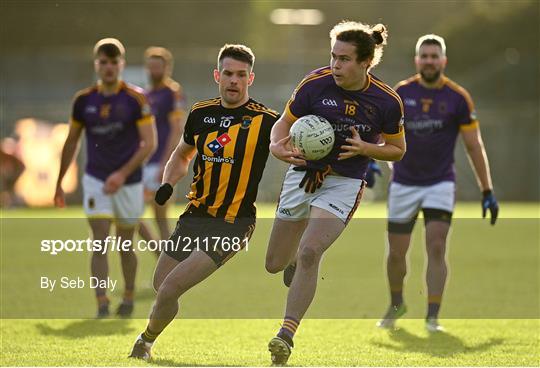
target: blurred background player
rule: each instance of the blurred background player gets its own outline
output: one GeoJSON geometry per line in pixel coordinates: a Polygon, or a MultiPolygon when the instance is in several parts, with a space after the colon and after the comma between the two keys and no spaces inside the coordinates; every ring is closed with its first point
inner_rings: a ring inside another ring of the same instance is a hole
{"type": "Polygon", "coordinates": [[[278,117],[278,113],[267,108],[249,97],[248,90],[254,79],[253,66],[255,57],[250,48],[243,45],[226,45],[219,51],[217,67],[214,71],[214,78],[219,87],[220,97],[195,103],[192,107],[187,120],[183,136],[166,165],[162,184],[156,194],[156,203],[163,204],[172,194],[174,185],[187,174],[190,161],[195,157],[193,182],[188,197],[190,203],[179,219],[170,240],[179,245],[164,250],[160,255],[154,276],[154,285],[157,295],[146,330],[136,338],[130,357],[150,360],[152,344],[178,313],[178,299],[188,290],[208,277],[246,245],[255,227],[256,208],[254,204],[265,165],[269,154],[270,132],[278,117]]]}
{"type": "Polygon", "coordinates": [[[15,184],[23,172],[25,168],[24,164],[17,155],[17,142],[12,138],[5,138],[0,144],[0,208],[4,208],[9,207],[16,203],[17,199],[15,192],[15,184]]]}
{"type": "MultiPolygon", "coordinates": [[[[156,123],[158,143],[157,149],[143,168],[143,180],[146,199],[153,198],[161,183],[165,165],[172,152],[177,145],[183,132],[185,121],[185,99],[182,88],[179,83],[171,79],[173,67],[173,57],[169,50],[161,47],[150,47],[145,52],[144,56],[150,87],[146,92],[147,100],[151,107],[156,123]]],[[[159,234],[159,239],[168,239],[170,231],[167,219],[167,204],[160,206],[151,201],[159,234]]],[[[139,234],[147,241],[154,238],[147,224],[141,220],[139,230],[139,234]]]]}
{"type": "MultiPolygon", "coordinates": [[[[142,89],[125,83],[120,79],[125,63],[125,48],[117,39],[107,38],[99,41],[94,48],[94,65],[98,80],[96,85],[78,92],[74,99],[69,131],[62,153],[59,173],[54,200],[56,207],[65,207],[65,197],[62,188],[62,180],[75,155],[82,132],[85,131],[87,152],[87,162],[84,176],[82,176],[84,208],[95,240],[104,240],[109,234],[112,221],[116,223],[116,235],[124,240],[131,239],[144,207],[141,164],[147,159],[156,147],[156,137],[154,121],[142,89]]],[[[137,264],[136,254],[132,250],[120,253],[125,289],[123,299],[117,310],[118,316],[129,317],[133,310],[133,297],[137,264]]],[[[108,276],[108,264],[107,255],[94,251],[91,262],[91,275],[105,281],[108,276]]],[[[98,305],[98,318],[109,316],[109,301],[104,288],[95,288],[98,305]]]]}
{"type": "Polygon", "coordinates": [[[491,214],[491,225],[495,224],[498,213],[498,205],[493,193],[490,171],[472,99],[467,91],[444,75],[447,62],[445,41],[441,37],[431,34],[420,37],[416,45],[415,63],[418,74],[398,84],[395,89],[405,104],[405,126],[408,149],[403,159],[393,165],[393,173],[388,195],[388,232],[389,250],[387,258],[387,273],[391,295],[391,304],[385,316],[377,325],[384,328],[393,328],[395,321],[407,311],[403,299],[403,281],[406,274],[406,254],[409,247],[411,235],[419,209],[423,211],[425,226],[427,261],[426,279],[428,294],[428,308],[425,327],[432,332],[443,330],[437,319],[447,275],[446,252],[446,240],[450,225],[455,202],[454,148],[459,133],[462,137],[482,194],[482,209],[484,218],[488,209],[491,214]]]}
{"type": "Polygon", "coordinates": [[[267,252],[266,269],[273,274],[287,268],[284,280],[286,284],[290,284],[283,326],[269,344],[273,364],[282,365],[286,363],[291,353],[294,335],[315,294],[319,265],[323,254],[340,235],[357,208],[363,192],[366,170],[370,158],[391,161],[400,160],[406,150],[402,125],[403,119],[403,106],[400,98],[393,90],[368,71],[380,62],[387,35],[385,27],[380,24],[372,27],[356,22],[341,22],[330,31],[331,45],[331,56],[330,65],[313,71],[300,82],[286,106],[285,111],[272,130],[271,152],[277,158],[291,164],[285,176],[267,252]],[[305,161],[291,148],[289,130],[297,118],[313,113],[326,118],[333,126],[336,137],[334,147],[328,156],[318,161],[305,161]]]}

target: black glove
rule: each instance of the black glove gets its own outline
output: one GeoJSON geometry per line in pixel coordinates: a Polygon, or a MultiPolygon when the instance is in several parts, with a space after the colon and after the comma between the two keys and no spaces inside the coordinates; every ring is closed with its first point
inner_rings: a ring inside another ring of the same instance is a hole
{"type": "Polygon", "coordinates": [[[170,198],[173,192],[173,187],[168,183],[163,183],[157,191],[155,195],[155,202],[159,205],[164,205],[166,201],[170,198]]]}
{"type": "Polygon", "coordinates": [[[325,167],[320,169],[307,167],[308,166],[298,166],[293,168],[294,171],[305,171],[305,174],[299,185],[300,189],[304,187],[305,193],[314,193],[317,189],[321,187],[325,177],[329,174],[331,169],[329,165],[325,167]]]}
{"type": "Polygon", "coordinates": [[[483,194],[482,203],[482,218],[486,217],[487,210],[489,209],[491,217],[491,225],[494,225],[496,221],[498,216],[499,208],[498,203],[492,191],[490,190],[486,190],[481,194],[483,194]]]}
{"type": "Polygon", "coordinates": [[[370,159],[368,165],[365,177],[366,185],[369,188],[373,188],[375,184],[376,180],[376,173],[378,176],[382,176],[382,173],[380,168],[376,161],[372,159],[370,159]]]}

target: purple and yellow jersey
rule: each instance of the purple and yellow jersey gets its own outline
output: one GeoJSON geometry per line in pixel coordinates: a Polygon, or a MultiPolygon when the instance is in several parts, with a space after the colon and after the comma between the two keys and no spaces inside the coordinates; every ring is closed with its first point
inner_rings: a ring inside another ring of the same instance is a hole
{"type": "Polygon", "coordinates": [[[403,135],[403,106],[400,98],[392,89],[370,73],[368,73],[368,84],[364,89],[356,91],[345,90],[336,85],[332,75],[330,67],[324,67],[311,72],[300,82],[286,106],[286,113],[291,119],[295,120],[303,116],[311,114],[322,116],[330,122],[334,129],[336,139],[332,150],[329,155],[319,161],[309,161],[308,165],[317,167],[329,164],[334,171],[343,176],[360,179],[364,178],[369,158],[365,156],[358,155],[348,159],[337,161],[342,145],[349,145],[345,140],[352,137],[351,126],[355,127],[364,141],[372,143],[378,143],[381,137],[398,137],[403,135]]]}
{"type": "Polygon", "coordinates": [[[170,120],[180,118],[185,116],[186,102],[181,85],[170,78],[161,85],[157,87],[146,91],[146,95],[154,116],[155,116],[158,139],[158,146],[155,152],[148,163],[158,163],[162,160],[170,130],[170,120]]]}
{"type": "MultiPolygon", "coordinates": [[[[112,173],[128,162],[138,149],[140,144],[140,138],[137,126],[144,124],[154,124],[154,119],[151,113],[142,89],[124,82],[119,82],[116,93],[108,96],[103,95],[100,85],[93,86],[77,93],[74,100],[71,120],[71,124],[80,125],[86,130],[86,137],[87,161],[85,172],[103,181],[112,173]]],[[[126,184],[133,183],[141,181],[141,169],[137,168],[126,180],[126,184]]]]}
{"type": "Polygon", "coordinates": [[[405,128],[407,140],[407,152],[401,161],[394,164],[393,181],[406,185],[425,186],[434,184],[444,181],[455,181],[454,162],[454,149],[458,134],[460,130],[478,129],[478,123],[472,99],[466,90],[443,75],[440,87],[436,88],[426,88],[420,84],[420,75],[415,75],[407,80],[400,82],[395,89],[404,102],[405,110],[405,128]]]}
{"type": "Polygon", "coordinates": [[[278,113],[251,99],[241,106],[231,109],[221,106],[221,97],[199,102],[193,105],[187,119],[183,136],[186,143],[196,147],[197,155],[193,166],[194,176],[190,192],[187,197],[193,205],[214,217],[223,218],[228,222],[234,222],[238,217],[253,218],[256,214],[255,202],[259,186],[269,153],[270,133],[273,126],[279,117],[278,113]]]}

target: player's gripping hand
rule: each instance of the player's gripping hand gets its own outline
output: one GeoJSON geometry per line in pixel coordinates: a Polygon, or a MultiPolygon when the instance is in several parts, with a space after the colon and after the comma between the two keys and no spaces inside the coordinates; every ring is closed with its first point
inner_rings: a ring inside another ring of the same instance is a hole
{"type": "Polygon", "coordinates": [[[349,145],[343,145],[340,147],[344,152],[339,153],[338,160],[342,160],[351,158],[357,155],[366,155],[366,147],[368,144],[367,142],[363,141],[359,133],[355,127],[351,126],[350,129],[352,136],[351,138],[347,138],[346,141],[349,145]]]}
{"type": "Polygon", "coordinates": [[[306,172],[303,178],[299,184],[299,188],[304,188],[306,193],[314,193],[317,189],[321,187],[325,177],[329,174],[331,169],[329,165],[321,169],[306,167],[308,166],[302,166],[294,167],[293,170],[301,172],[306,172]]]}
{"type": "Polygon", "coordinates": [[[164,205],[171,196],[173,192],[173,187],[168,183],[163,183],[157,191],[155,195],[155,202],[159,205],[164,205]]]}
{"type": "Polygon", "coordinates": [[[272,142],[269,147],[270,151],[274,157],[285,162],[298,166],[303,166],[307,165],[301,154],[297,149],[293,147],[290,141],[292,136],[288,135],[288,136],[276,142],[272,142]]]}
{"type": "Polygon", "coordinates": [[[109,175],[105,181],[103,189],[104,193],[109,194],[113,194],[117,192],[124,184],[126,179],[126,177],[123,173],[119,171],[116,171],[109,175]]]}
{"type": "Polygon", "coordinates": [[[482,203],[482,218],[486,217],[487,210],[489,209],[491,217],[491,222],[490,220],[491,226],[495,224],[498,216],[499,208],[498,203],[492,191],[490,190],[486,190],[481,194],[483,194],[482,203]]]}
{"type": "Polygon", "coordinates": [[[365,178],[367,188],[373,188],[375,184],[376,180],[376,173],[378,176],[382,176],[382,172],[379,166],[375,160],[371,159],[370,158],[368,165],[365,178]]]}

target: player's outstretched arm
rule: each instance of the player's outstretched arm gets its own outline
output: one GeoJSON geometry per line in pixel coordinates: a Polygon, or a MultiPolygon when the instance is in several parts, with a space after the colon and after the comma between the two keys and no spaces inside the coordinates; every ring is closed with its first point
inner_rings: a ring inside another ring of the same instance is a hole
{"type": "Polygon", "coordinates": [[[466,148],[468,157],[476,177],[480,189],[482,193],[482,217],[485,218],[487,210],[489,209],[491,217],[491,224],[494,225],[498,216],[499,208],[498,203],[493,193],[493,189],[492,182],[488,160],[479,128],[475,129],[464,129],[460,131],[466,148]]]}
{"type": "Polygon", "coordinates": [[[149,124],[143,124],[137,126],[139,134],[139,148],[134,154],[121,168],[109,175],[104,184],[104,192],[108,194],[115,193],[124,183],[127,177],[134,171],[143,164],[143,163],[155,150],[157,146],[157,135],[155,125],[156,124],[153,123],[149,124]]]}
{"type": "Polygon", "coordinates": [[[289,134],[290,129],[294,122],[294,121],[285,111],[274,125],[271,132],[271,141],[269,149],[273,156],[280,160],[298,166],[305,166],[307,163],[301,156],[300,152],[292,147],[290,140],[291,138],[289,134]]]}
{"type": "Polygon", "coordinates": [[[166,183],[173,186],[184,177],[187,175],[190,162],[196,153],[196,147],[186,143],[182,137],[180,141],[167,162],[165,166],[164,174],[162,180],[162,184],[166,183]]]}
{"type": "Polygon", "coordinates": [[[60,168],[55,190],[54,201],[55,206],[61,208],[65,207],[65,198],[62,186],[62,181],[78,149],[80,137],[84,128],[81,124],[71,121],[68,134],[62,150],[61,157],[60,168]]]}
{"type": "Polygon", "coordinates": [[[406,151],[406,146],[404,134],[398,135],[400,136],[386,138],[384,142],[380,143],[369,143],[362,140],[357,130],[353,127],[351,127],[352,137],[346,139],[348,145],[342,145],[341,148],[344,151],[339,154],[338,159],[343,160],[359,155],[370,157],[377,160],[388,161],[397,161],[401,160],[406,151]]]}

